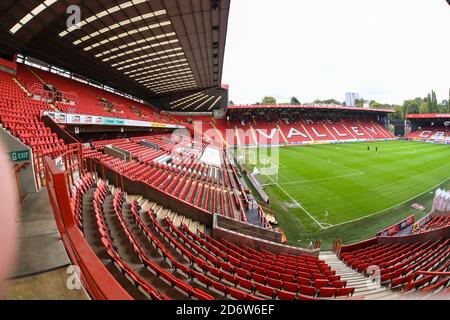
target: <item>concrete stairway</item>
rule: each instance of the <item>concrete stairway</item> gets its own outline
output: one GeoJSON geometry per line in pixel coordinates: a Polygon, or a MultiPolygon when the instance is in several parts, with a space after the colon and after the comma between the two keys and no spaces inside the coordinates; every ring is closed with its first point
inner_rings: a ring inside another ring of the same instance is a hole
{"type": "MultiPolygon", "coordinates": [[[[39,76],[32,68],[28,67],[27,67],[28,69],[32,74],[42,85],[46,85],[46,81],[39,76]]],[[[47,102],[47,103],[53,110],[57,112],[61,112],[53,102],[47,102]]],[[[32,96],[31,92],[30,95],[31,96],[32,96]]],[[[25,89],[26,91],[26,88],[25,89]]]]}
{"type": "MultiPolygon", "coordinates": [[[[130,203],[135,200],[136,200],[143,210],[152,209],[156,213],[158,220],[163,220],[167,215],[174,223],[176,227],[180,226],[184,223],[192,232],[196,233],[197,229],[203,232],[206,232],[206,226],[196,221],[186,217],[185,216],[165,208],[157,203],[149,200],[140,195],[129,195],[125,193],[126,201],[130,203]]],[[[120,189],[109,186],[112,194],[117,191],[120,191],[120,189]]]]}
{"type": "Polygon", "coordinates": [[[19,79],[15,78],[13,78],[13,81],[25,92],[28,97],[32,97],[32,94],[19,79]]]}
{"type": "Polygon", "coordinates": [[[385,300],[397,298],[398,294],[391,291],[389,288],[382,286],[371,285],[369,279],[357,271],[352,269],[346,265],[332,252],[325,252],[320,253],[320,258],[328,264],[334,270],[336,270],[337,275],[341,275],[341,280],[347,281],[347,287],[355,287],[355,292],[353,296],[356,299],[360,298],[370,300],[385,300]]]}
{"type": "MultiPolygon", "coordinates": [[[[143,210],[152,209],[156,214],[159,221],[163,220],[167,216],[174,222],[175,226],[179,227],[184,223],[189,229],[191,231],[195,233],[199,230],[204,233],[206,233],[206,226],[202,224],[197,221],[193,220],[175,212],[165,208],[157,203],[149,200],[145,198],[141,195],[130,195],[124,192],[126,201],[130,203],[135,200],[136,200],[143,210]]],[[[113,195],[117,192],[121,192],[121,188],[117,188],[112,185],[106,179],[106,182],[110,189],[111,194],[113,195]]],[[[99,178],[95,184],[98,187],[102,181],[99,178]]],[[[96,176],[95,175],[91,173],[92,176],[96,176]]]]}
{"type": "Polygon", "coordinates": [[[32,68],[28,67],[27,67],[28,69],[32,74],[41,84],[45,85],[46,83],[46,81],[41,78],[32,68]]]}

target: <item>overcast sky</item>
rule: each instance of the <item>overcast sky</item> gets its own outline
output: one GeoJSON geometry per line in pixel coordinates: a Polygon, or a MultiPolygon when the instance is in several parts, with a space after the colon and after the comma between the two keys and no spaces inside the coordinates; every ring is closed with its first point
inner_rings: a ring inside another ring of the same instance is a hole
{"type": "Polygon", "coordinates": [[[254,103],[266,95],[272,95],[280,102],[288,102],[291,96],[296,96],[302,102],[310,102],[316,99],[336,98],[340,101],[345,101],[345,92],[356,92],[366,99],[389,103],[401,103],[406,99],[424,96],[434,88],[439,100],[447,99],[450,86],[450,6],[443,0],[249,0],[232,0],[229,21],[223,78],[223,84],[230,84],[230,99],[237,103],[254,103]]]}

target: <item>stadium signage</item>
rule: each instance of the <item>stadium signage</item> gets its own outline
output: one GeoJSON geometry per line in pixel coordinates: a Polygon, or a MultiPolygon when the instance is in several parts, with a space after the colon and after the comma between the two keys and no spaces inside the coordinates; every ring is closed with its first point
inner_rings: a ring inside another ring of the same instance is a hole
{"type": "Polygon", "coordinates": [[[166,128],[181,129],[185,127],[183,126],[163,123],[151,122],[135,120],[116,118],[112,118],[99,116],[76,114],[69,114],[57,112],[44,111],[44,115],[51,117],[55,122],[63,124],[88,125],[98,125],[119,126],[138,127],[161,128],[166,128]]]}
{"type": "Polygon", "coordinates": [[[22,151],[18,151],[10,152],[9,157],[13,162],[29,161],[30,159],[30,154],[29,150],[24,150],[22,151]]]}
{"type": "Polygon", "coordinates": [[[395,225],[381,231],[377,233],[376,237],[389,237],[394,235],[398,233],[413,224],[414,224],[415,220],[415,216],[413,215],[412,215],[395,225]]]}
{"type": "Polygon", "coordinates": [[[426,208],[422,205],[417,203],[414,203],[412,206],[412,208],[417,210],[420,211],[424,211],[425,209],[426,208]]]}
{"type": "MultiPolygon", "coordinates": [[[[343,138],[350,138],[349,141],[358,141],[363,140],[360,138],[356,139],[355,137],[366,137],[370,136],[364,132],[367,131],[371,133],[373,137],[380,137],[382,134],[373,126],[353,126],[349,127],[348,132],[333,125],[329,125],[325,131],[319,129],[319,127],[311,127],[310,135],[307,134],[304,129],[301,129],[297,127],[289,127],[286,136],[289,140],[296,137],[302,137],[306,139],[324,138],[328,138],[329,141],[333,141],[337,140],[336,137],[343,138]]],[[[260,139],[264,138],[267,140],[271,140],[280,135],[280,130],[276,128],[271,128],[267,129],[255,129],[256,132],[260,139]]]]}

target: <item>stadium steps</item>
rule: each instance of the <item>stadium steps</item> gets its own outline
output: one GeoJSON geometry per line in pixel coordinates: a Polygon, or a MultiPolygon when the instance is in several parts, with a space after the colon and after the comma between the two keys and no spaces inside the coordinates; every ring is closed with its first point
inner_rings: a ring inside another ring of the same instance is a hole
{"type": "Polygon", "coordinates": [[[277,125],[277,129],[278,129],[280,134],[282,138],[284,143],[289,144],[289,142],[286,137],[279,124],[278,122],[277,125]]]}
{"type": "Polygon", "coordinates": [[[343,120],[341,120],[341,122],[346,131],[350,134],[353,139],[358,139],[352,132],[348,127],[346,122],[343,120]]]}
{"type": "MultiPolygon", "coordinates": [[[[45,86],[47,84],[46,81],[41,78],[33,69],[34,68],[27,67],[28,69],[31,73],[41,84],[45,86]]],[[[61,112],[56,106],[53,102],[47,102],[47,103],[54,111],[61,112]]]]}
{"type": "MultiPolygon", "coordinates": [[[[196,280],[189,279],[187,274],[179,270],[175,270],[169,267],[165,267],[166,270],[170,272],[175,276],[193,287],[201,290],[211,295],[217,299],[223,299],[223,294],[210,287],[211,288],[206,288],[204,284],[196,280]]],[[[166,248],[178,262],[184,264],[187,268],[190,264],[185,260],[177,249],[169,245],[164,237],[158,232],[154,232],[153,234],[166,248]]],[[[135,235],[140,243],[149,249],[149,251],[153,251],[154,253],[152,260],[154,260],[153,257],[156,257],[156,262],[160,261],[164,263],[160,256],[158,251],[155,251],[153,247],[148,243],[148,239],[143,235],[139,228],[135,228],[135,235]]],[[[143,222],[148,225],[150,229],[154,229],[148,215],[145,211],[142,210],[138,213],[143,222]]],[[[161,220],[159,223],[166,231],[170,233],[167,223],[161,220]]],[[[133,217],[129,214],[130,210],[125,210],[126,213],[128,213],[128,220],[131,224],[135,223],[133,217]]],[[[124,208],[129,208],[129,204],[125,204],[124,208]]],[[[159,291],[161,287],[155,286],[159,291]]],[[[186,297],[181,298],[186,300],[186,297]]]]}
{"type": "MultiPolygon", "coordinates": [[[[259,141],[255,130],[253,126],[254,125],[250,125],[250,128],[252,136],[256,144],[258,144],[258,140],[259,141]]],[[[255,119],[252,120],[256,123],[255,119]]]]}
{"type": "Polygon", "coordinates": [[[133,285],[127,279],[114,265],[111,261],[103,245],[99,236],[98,227],[95,216],[93,201],[93,199],[95,188],[91,188],[83,198],[83,235],[93,251],[101,260],[110,273],[111,273],[120,284],[124,288],[136,299],[145,299],[146,297],[133,285]]]}
{"type": "Polygon", "coordinates": [[[325,128],[325,129],[331,136],[335,141],[339,141],[338,140],[335,135],[331,132],[325,123],[322,123],[324,128],[325,128]]]}
{"type": "MultiPolygon", "coordinates": [[[[145,198],[141,195],[129,195],[125,193],[126,202],[131,203],[135,199],[144,211],[148,211],[150,208],[154,211],[158,219],[162,221],[165,217],[169,217],[173,221],[175,225],[179,227],[183,223],[188,226],[190,231],[196,233],[198,228],[201,232],[206,232],[206,226],[200,223],[168,209],[166,209],[162,206],[145,198]]],[[[109,185],[112,194],[121,190],[118,188],[114,188],[113,186],[109,185]]]]}
{"type": "Polygon", "coordinates": [[[238,146],[241,146],[241,143],[239,133],[237,126],[234,126],[234,135],[236,138],[236,142],[238,146]]]}
{"type": "MultiPolygon", "coordinates": [[[[19,87],[24,91],[29,98],[33,97],[33,95],[20,80],[14,77],[12,79],[18,86],[19,87]]],[[[47,102],[47,104],[54,110],[52,111],[60,112],[60,110],[51,102],[47,102]]]]}
{"type": "MultiPolygon", "coordinates": [[[[110,229],[111,234],[118,248],[119,253],[123,260],[137,273],[142,277],[151,285],[172,299],[181,299],[185,298],[185,295],[150,271],[143,265],[140,259],[127,239],[123,229],[114,210],[113,203],[113,195],[106,196],[103,208],[105,219],[110,229]]],[[[139,241],[146,254],[154,261],[173,274],[174,272],[169,265],[165,264],[163,260],[150,244],[145,239],[143,235],[131,219],[129,207],[127,210],[123,210],[124,219],[129,226],[131,231],[139,241]]]]}
{"type": "Polygon", "coordinates": [[[227,142],[222,134],[222,133],[215,125],[213,121],[212,125],[219,137],[227,148],[229,146],[227,142]]]}
{"type": "Polygon", "coordinates": [[[300,122],[300,124],[302,128],[307,135],[314,144],[315,142],[315,141],[307,129],[304,124],[300,122]]]}
{"type": "MultiPolygon", "coordinates": [[[[239,207],[236,203],[234,199],[235,196],[233,195],[238,191],[230,191],[232,199],[232,204],[233,210],[232,208],[235,217],[237,218],[238,217],[241,215],[241,212],[239,207]]],[[[239,197],[239,194],[236,195],[239,197]]]]}
{"type": "Polygon", "coordinates": [[[333,270],[336,270],[336,274],[341,276],[341,280],[347,281],[347,287],[354,287],[355,289],[354,298],[361,298],[373,300],[379,300],[392,299],[398,297],[398,294],[394,293],[388,288],[382,286],[378,288],[368,286],[368,278],[356,271],[350,268],[343,263],[334,253],[330,252],[321,252],[320,259],[324,260],[327,264],[331,266],[333,270]]]}
{"type": "Polygon", "coordinates": [[[206,204],[207,193],[211,191],[210,190],[209,184],[206,184],[204,190],[204,191],[201,197],[200,207],[203,208],[205,208],[207,211],[206,204]]]}
{"type": "Polygon", "coordinates": [[[27,68],[38,81],[42,83],[40,84],[46,85],[46,81],[43,80],[33,69],[34,68],[27,67],[27,68]]]}
{"type": "Polygon", "coordinates": [[[25,87],[26,86],[21,83],[19,79],[15,78],[13,78],[13,81],[26,93],[28,97],[32,97],[32,93],[25,87]]]}
{"type": "Polygon", "coordinates": [[[229,191],[227,190],[221,192],[224,198],[224,209],[227,215],[227,216],[234,215],[234,209],[231,207],[230,206],[228,198],[229,194],[229,191]]]}

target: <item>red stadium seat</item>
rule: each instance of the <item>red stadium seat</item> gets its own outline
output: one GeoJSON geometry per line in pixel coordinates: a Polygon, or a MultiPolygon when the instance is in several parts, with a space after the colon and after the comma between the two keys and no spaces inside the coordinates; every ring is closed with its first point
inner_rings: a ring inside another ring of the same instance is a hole
{"type": "Polygon", "coordinates": [[[314,297],[315,297],[317,290],[316,288],[310,286],[300,285],[299,289],[299,293],[303,295],[314,297]]]}
{"type": "Polygon", "coordinates": [[[267,285],[273,287],[277,289],[281,289],[282,285],[282,281],[277,279],[267,278],[267,285]]]}
{"type": "Polygon", "coordinates": [[[350,296],[354,294],[354,288],[340,288],[337,290],[336,297],[350,296]]]}
{"type": "Polygon", "coordinates": [[[296,294],[291,292],[282,291],[278,291],[277,293],[277,297],[281,300],[296,300],[296,294]]]}
{"type": "Polygon", "coordinates": [[[252,292],[254,292],[255,287],[254,283],[246,279],[238,278],[237,277],[238,284],[239,286],[252,292]]]}
{"type": "Polygon", "coordinates": [[[299,285],[295,283],[287,282],[283,282],[283,286],[282,286],[285,291],[296,293],[299,291],[299,285]]]}
{"type": "Polygon", "coordinates": [[[266,296],[270,298],[271,299],[273,299],[275,295],[275,291],[273,288],[269,287],[266,286],[258,283],[255,283],[255,290],[261,294],[266,296]]]}
{"type": "Polygon", "coordinates": [[[305,278],[299,277],[297,278],[297,282],[300,286],[301,285],[309,286],[311,283],[310,279],[309,278],[305,278]]]}
{"type": "Polygon", "coordinates": [[[314,279],[314,286],[317,290],[318,289],[325,287],[328,287],[329,285],[329,281],[327,280],[316,279],[315,281],[314,279]]]}
{"type": "Polygon", "coordinates": [[[329,298],[333,297],[337,294],[338,290],[339,289],[334,288],[330,288],[322,287],[319,291],[319,297],[324,298],[329,298]]]}
{"type": "Polygon", "coordinates": [[[232,297],[238,300],[246,300],[247,298],[247,294],[244,292],[238,289],[230,287],[227,287],[227,293],[232,297]]]}
{"type": "Polygon", "coordinates": [[[344,288],[346,286],[347,282],[345,281],[333,281],[332,284],[333,287],[336,288],[344,288]]]}
{"type": "Polygon", "coordinates": [[[267,280],[267,277],[254,273],[251,276],[252,279],[261,284],[266,284],[267,280]]]}
{"type": "Polygon", "coordinates": [[[223,279],[231,283],[236,286],[238,282],[237,281],[236,277],[230,274],[226,273],[223,274],[223,279]]]}

